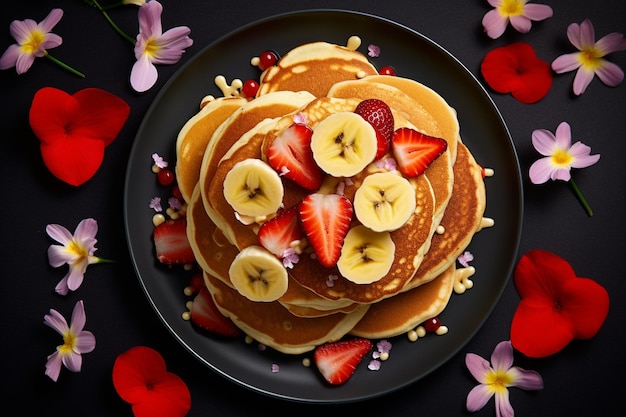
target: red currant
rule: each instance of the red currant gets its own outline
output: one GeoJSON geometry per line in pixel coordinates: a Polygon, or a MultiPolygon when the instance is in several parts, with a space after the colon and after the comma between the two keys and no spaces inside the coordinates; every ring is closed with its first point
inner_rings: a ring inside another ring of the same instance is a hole
{"type": "Polygon", "coordinates": [[[168,169],[163,168],[158,171],[157,175],[157,179],[160,185],[166,186],[170,185],[174,182],[175,178],[174,172],[169,169],[168,169]]]}
{"type": "Polygon", "coordinates": [[[393,67],[389,66],[384,66],[379,70],[379,74],[382,75],[388,75],[395,76],[396,74],[395,70],[393,67]]]}
{"type": "Polygon", "coordinates": [[[440,320],[436,317],[434,317],[424,322],[424,325],[425,329],[429,332],[435,332],[440,328],[441,324],[440,320]]]}
{"type": "Polygon", "coordinates": [[[172,188],[171,192],[173,197],[174,197],[180,201],[181,201],[182,203],[183,199],[182,193],[178,185],[174,185],[172,188]]]}
{"type": "Polygon", "coordinates": [[[261,71],[263,71],[268,68],[274,65],[275,65],[278,60],[278,58],[277,54],[272,51],[265,51],[259,55],[259,61],[258,66],[261,71]]]}
{"type": "Polygon", "coordinates": [[[253,98],[255,97],[257,93],[259,88],[259,83],[256,81],[251,79],[246,81],[245,81],[242,87],[242,92],[245,97],[253,98]]]}

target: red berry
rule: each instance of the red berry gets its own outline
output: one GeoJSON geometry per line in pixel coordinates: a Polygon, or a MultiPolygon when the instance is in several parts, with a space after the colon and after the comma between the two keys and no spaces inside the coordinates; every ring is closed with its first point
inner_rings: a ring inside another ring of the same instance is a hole
{"type": "Polygon", "coordinates": [[[424,326],[427,331],[430,332],[436,332],[439,328],[441,326],[441,322],[440,321],[437,317],[434,317],[424,322],[424,326]]]}
{"type": "Polygon", "coordinates": [[[277,54],[272,51],[265,51],[259,55],[259,60],[258,67],[263,71],[268,68],[274,65],[275,65],[278,60],[278,58],[277,54]]]}
{"type": "Polygon", "coordinates": [[[178,185],[174,185],[172,188],[171,192],[173,197],[174,197],[180,201],[182,202],[184,198],[183,197],[182,193],[178,185]]]}
{"type": "Polygon", "coordinates": [[[379,70],[379,74],[382,75],[386,75],[395,76],[396,74],[395,70],[393,67],[389,66],[384,66],[379,70]]]}
{"type": "Polygon", "coordinates": [[[242,87],[242,93],[243,93],[245,97],[254,98],[256,95],[258,91],[259,87],[259,83],[255,80],[250,79],[250,80],[245,81],[245,82],[242,87]]]}
{"type": "Polygon", "coordinates": [[[394,131],[394,118],[391,110],[387,104],[383,101],[378,99],[373,98],[361,101],[357,106],[354,111],[366,120],[375,130],[377,138],[377,151],[375,159],[379,159],[386,154],[389,149],[394,131]]]}
{"type": "Polygon", "coordinates": [[[174,172],[169,169],[167,169],[163,168],[158,171],[157,176],[158,181],[160,185],[166,186],[170,185],[174,182],[175,178],[174,172]]]}

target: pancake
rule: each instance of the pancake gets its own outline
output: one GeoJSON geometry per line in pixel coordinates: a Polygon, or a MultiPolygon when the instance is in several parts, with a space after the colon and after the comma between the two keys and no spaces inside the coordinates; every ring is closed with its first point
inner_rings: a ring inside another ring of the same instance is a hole
{"type": "Polygon", "coordinates": [[[401,293],[372,305],[370,307],[365,315],[350,332],[351,335],[373,339],[379,339],[393,337],[407,332],[430,318],[435,317],[443,311],[447,305],[451,296],[455,280],[455,268],[454,264],[433,280],[423,285],[401,293]]]}
{"type": "Polygon", "coordinates": [[[205,273],[205,282],[219,310],[230,319],[248,335],[257,341],[278,351],[289,354],[299,354],[313,350],[316,346],[331,340],[338,340],[348,333],[363,316],[370,306],[362,305],[354,311],[348,314],[338,313],[315,318],[303,318],[293,315],[278,302],[260,303],[253,302],[242,296],[235,290],[226,285],[220,280],[205,273]]]}
{"type": "Polygon", "coordinates": [[[175,171],[178,186],[185,201],[189,201],[195,186],[199,179],[203,156],[208,143],[211,137],[224,120],[231,116],[234,111],[246,104],[247,100],[241,97],[222,97],[208,101],[201,110],[186,122],[178,134],[176,144],[176,164],[175,171]]]}
{"type": "MultiPolygon", "coordinates": [[[[301,45],[291,50],[281,58],[275,66],[270,67],[263,72],[260,79],[260,87],[256,97],[265,95],[271,92],[284,90],[289,91],[299,91],[304,89],[317,97],[322,97],[326,95],[330,87],[337,82],[345,80],[357,79],[364,76],[378,74],[376,69],[363,54],[356,51],[360,44],[360,40],[353,45],[346,47],[325,42],[314,42],[301,45]]],[[[350,44],[359,38],[352,37],[350,44]]]]}
{"type": "Polygon", "coordinates": [[[416,274],[409,284],[409,288],[417,286],[432,279],[443,272],[447,267],[457,259],[469,244],[473,236],[481,227],[483,223],[483,216],[486,205],[486,198],[484,182],[482,176],[482,168],[478,165],[473,156],[464,144],[459,143],[456,161],[454,166],[455,180],[451,199],[441,221],[444,232],[433,235],[430,249],[426,254],[416,274]]]}
{"type": "MultiPolygon", "coordinates": [[[[441,129],[438,120],[442,112],[438,107],[433,115],[422,103],[421,97],[413,97],[396,87],[378,82],[371,81],[369,76],[361,80],[338,82],[329,91],[328,95],[332,97],[356,97],[361,99],[378,98],[400,113],[419,131],[430,136],[439,137],[448,141],[448,149],[433,162],[427,169],[425,173],[431,180],[436,201],[435,214],[435,228],[438,223],[444,211],[452,192],[453,176],[452,166],[456,150],[456,143],[458,139],[458,134],[447,137],[441,129]]],[[[380,76],[376,79],[394,78],[389,76],[380,76]]],[[[447,118],[449,113],[443,113],[447,118]]],[[[430,97],[429,93],[423,96],[430,97]]],[[[426,99],[423,103],[429,103],[426,99]]]]}

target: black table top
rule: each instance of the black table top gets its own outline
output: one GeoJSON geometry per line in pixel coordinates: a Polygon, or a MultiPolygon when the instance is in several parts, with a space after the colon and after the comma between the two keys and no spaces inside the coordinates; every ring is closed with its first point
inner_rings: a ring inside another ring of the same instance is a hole
{"type": "MultiPolygon", "coordinates": [[[[5,2],[0,19],[0,50],[14,43],[8,28],[12,19],[41,21],[54,6],[66,12],[54,30],[64,41],[52,54],[88,74],[82,80],[39,58],[28,72],[19,76],[11,69],[0,72],[2,149],[0,168],[4,179],[3,266],[1,316],[3,335],[4,387],[2,398],[23,416],[44,409],[47,415],[131,416],[131,409],[116,393],[111,382],[111,369],[116,356],[137,344],[153,347],[163,355],[169,370],[181,376],[191,391],[193,405],[188,415],[244,416],[260,411],[304,415],[328,412],[329,407],[279,400],[244,389],[203,366],[176,341],[158,319],[138,283],[128,250],[124,228],[123,197],[126,165],[136,132],[148,107],[168,78],[205,46],[238,27],[275,14],[302,9],[333,8],[366,12],[395,21],[419,32],[448,50],[480,80],[480,62],[490,49],[517,41],[529,42],[546,62],[572,49],[566,37],[567,25],[589,18],[595,26],[596,39],[611,32],[626,33],[626,3],[620,0],[550,1],[555,16],[534,26],[527,35],[509,30],[495,41],[482,34],[481,19],[490,7],[486,1],[341,1],[303,0],[294,5],[271,1],[244,2],[239,0],[220,2],[163,0],[163,27],[190,26],[194,42],[177,65],[160,66],[157,84],[146,93],[135,93],[127,82],[134,59],[129,43],[116,36],[101,15],[82,1],[5,2]],[[122,97],[132,108],[128,119],[114,143],[107,148],[102,166],[91,180],[76,188],[54,178],[42,163],[38,142],[28,123],[28,110],[35,92],[46,85],[72,93],[86,87],[98,87],[122,97]],[[114,264],[90,266],[82,288],[64,297],[54,294],[54,287],[65,271],[49,267],[46,252],[51,242],[45,231],[46,224],[59,223],[71,230],[84,218],[94,217],[99,223],[97,255],[118,261],[114,264]],[[43,317],[53,307],[69,317],[73,304],[81,299],[89,302],[86,327],[96,335],[97,348],[84,356],[82,372],[75,374],[63,369],[56,384],[43,374],[46,358],[58,343],[58,334],[43,325],[43,317]]],[[[589,340],[575,341],[555,355],[533,360],[516,353],[516,364],[541,373],[545,389],[533,392],[510,389],[511,401],[518,415],[605,415],[621,406],[620,376],[626,369],[621,340],[626,307],[619,299],[626,289],[618,267],[626,228],[620,216],[626,212],[625,186],[626,122],[624,115],[626,82],[612,89],[595,78],[583,96],[572,95],[573,72],[556,76],[549,94],[537,104],[522,104],[508,95],[488,90],[507,124],[518,152],[524,183],[524,222],[518,257],[533,249],[546,249],[568,260],[579,276],[592,278],[606,288],[612,301],[608,317],[597,335],[589,340]],[[595,212],[588,218],[567,184],[551,182],[543,186],[532,185],[527,170],[538,156],[530,141],[532,131],[541,127],[553,131],[562,120],[570,123],[574,138],[587,144],[602,157],[595,166],[575,172],[575,178],[595,212]]],[[[355,404],[336,404],[330,409],[338,415],[357,407],[368,415],[395,414],[466,415],[465,398],[476,383],[465,367],[465,353],[474,351],[487,359],[498,342],[509,339],[510,322],[520,299],[511,280],[485,324],[462,350],[429,376],[396,392],[355,404]]],[[[136,15],[131,6],[110,12],[115,21],[130,32],[136,30],[136,15]]],[[[616,52],[608,58],[626,69],[626,52],[616,52]]],[[[475,416],[494,415],[493,400],[475,416]]]]}

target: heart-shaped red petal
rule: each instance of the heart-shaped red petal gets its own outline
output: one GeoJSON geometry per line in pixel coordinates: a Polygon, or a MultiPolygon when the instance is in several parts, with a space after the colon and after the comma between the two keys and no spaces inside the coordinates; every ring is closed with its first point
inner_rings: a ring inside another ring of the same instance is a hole
{"type": "Polygon", "coordinates": [[[44,87],[35,94],[29,114],[29,121],[33,131],[40,141],[42,156],[47,167],[57,178],[72,185],[78,186],[90,179],[98,171],[104,156],[104,148],[114,141],[127,119],[130,109],[127,103],[120,98],[103,90],[95,88],[82,89],[73,95],[52,87],[44,87]]]}
{"type": "Polygon", "coordinates": [[[608,313],[609,299],[607,291],[600,285],[591,279],[577,277],[570,264],[555,254],[541,250],[533,250],[524,255],[519,261],[514,274],[514,282],[521,299],[512,321],[511,330],[511,342],[516,349],[530,357],[545,357],[558,352],[575,339],[587,339],[593,337],[600,329],[608,313]]]}

